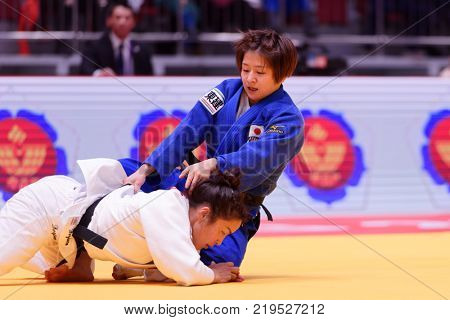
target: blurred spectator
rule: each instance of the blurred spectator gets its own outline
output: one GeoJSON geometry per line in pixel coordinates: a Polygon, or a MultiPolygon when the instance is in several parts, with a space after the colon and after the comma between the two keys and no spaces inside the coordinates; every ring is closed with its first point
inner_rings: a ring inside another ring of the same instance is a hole
{"type": "Polygon", "coordinates": [[[144,2],[144,0],[128,0],[127,2],[128,4],[132,9],[135,14],[137,14],[140,10],[140,9],[144,2]]]}
{"type": "Polygon", "coordinates": [[[299,61],[295,75],[322,76],[338,75],[341,72],[347,68],[347,63],[345,59],[341,57],[331,57],[326,47],[318,45],[314,46],[306,43],[299,48],[299,61]]]}
{"type": "MultiPolygon", "coordinates": [[[[137,18],[135,31],[140,32],[173,32],[177,31],[177,4],[178,0],[168,0],[164,1],[160,0],[143,0],[139,9],[136,13],[136,18],[137,18]]],[[[136,3],[134,8],[138,8],[136,3]]]]}
{"type": "Polygon", "coordinates": [[[317,0],[317,13],[318,19],[321,24],[330,25],[345,25],[347,21],[347,16],[348,8],[347,10],[348,0],[317,0]]]}
{"type": "Polygon", "coordinates": [[[280,6],[280,0],[264,0],[264,8],[267,12],[271,27],[275,30],[279,32],[282,32],[281,28],[283,24],[283,15],[282,10],[280,6]]]}
{"type": "Polygon", "coordinates": [[[284,28],[284,24],[303,25],[304,33],[309,36],[312,36],[316,34],[315,19],[315,14],[313,8],[312,0],[264,0],[264,8],[268,14],[271,27],[282,32],[284,28]],[[281,1],[284,1],[284,8],[281,1]]]}
{"type": "MultiPolygon", "coordinates": [[[[10,31],[13,30],[17,30],[18,16],[17,12],[19,12],[20,4],[17,0],[5,0],[0,2],[0,32],[10,31]]],[[[9,41],[0,40],[0,54],[8,53],[9,54],[13,53],[17,53],[16,43],[7,42],[9,41]]]]}
{"type": "MultiPolygon", "coordinates": [[[[36,29],[36,22],[38,21],[40,14],[40,0],[25,0],[20,7],[20,12],[18,26],[18,31],[32,31],[36,29]]],[[[19,54],[26,55],[30,54],[30,51],[28,41],[23,39],[18,41],[19,49],[19,54]]]]}
{"type": "MultiPolygon", "coordinates": [[[[15,30],[20,31],[31,31],[36,30],[36,24],[40,16],[40,0],[7,0],[5,1],[0,1],[0,31],[11,31],[15,30]]],[[[25,55],[30,53],[29,45],[27,40],[17,40],[19,54],[25,55]]],[[[17,53],[17,48],[14,46],[5,51],[3,43],[0,47],[0,52],[17,53]]]]}
{"type": "Polygon", "coordinates": [[[450,78],[450,59],[449,57],[449,62],[447,66],[442,69],[439,74],[440,77],[449,78],[450,78]]]}
{"type": "Polygon", "coordinates": [[[211,0],[207,1],[199,0],[195,0],[200,10],[200,29],[204,32],[236,32],[240,30],[256,29],[267,25],[267,15],[260,4],[254,1],[238,0],[211,0]]]}
{"type": "Polygon", "coordinates": [[[250,6],[256,9],[260,9],[262,6],[262,1],[264,0],[245,0],[250,6]]]}
{"type": "MultiPolygon", "coordinates": [[[[164,9],[171,13],[169,14],[174,17],[178,17],[177,16],[181,5],[182,11],[182,21],[183,23],[182,30],[187,31],[191,33],[197,33],[197,24],[199,15],[197,6],[193,0],[154,0],[155,5],[157,5],[160,9],[164,9]]],[[[176,19],[174,19],[175,24],[174,28],[176,31],[180,31],[177,27],[176,19]]]]}
{"type": "Polygon", "coordinates": [[[184,23],[183,29],[189,33],[191,35],[195,35],[197,32],[197,27],[199,16],[198,8],[194,2],[192,1],[187,0],[183,0],[184,1],[183,20],[183,25],[184,23]]]}
{"type": "Polygon", "coordinates": [[[20,0],[2,0],[0,3],[0,31],[9,31],[15,29],[17,25],[18,15],[19,10],[20,12],[20,0]]]}
{"type": "Polygon", "coordinates": [[[226,7],[230,5],[234,0],[212,0],[212,1],[216,7],[226,7]]]}
{"type": "Polygon", "coordinates": [[[108,31],[104,33],[100,40],[93,43],[85,50],[80,68],[80,73],[88,75],[101,76],[128,75],[149,75],[153,74],[150,54],[146,48],[130,39],[130,34],[135,25],[135,20],[132,8],[126,3],[115,3],[108,7],[106,24],[108,31]]]}

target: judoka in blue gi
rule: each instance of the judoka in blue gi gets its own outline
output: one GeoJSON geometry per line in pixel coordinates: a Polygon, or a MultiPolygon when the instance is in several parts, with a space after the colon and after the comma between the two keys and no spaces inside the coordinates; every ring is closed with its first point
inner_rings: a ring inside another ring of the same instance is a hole
{"type": "Polygon", "coordinates": [[[221,171],[235,167],[240,168],[242,174],[241,189],[246,195],[253,219],[244,225],[236,232],[226,238],[221,245],[202,250],[201,255],[203,263],[231,261],[238,267],[242,262],[249,239],[255,234],[259,226],[259,209],[263,199],[275,189],[277,181],[288,163],[300,150],[304,140],[304,122],[300,111],[283,88],[282,82],[293,73],[297,62],[297,53],[295,47],[289,39],[271,30],[253,30],[243,34],[242,39],[235,43],[237,65],[242,78],[225,80],[202,97],[169,137],[164,140],[142,164],[129,159],[120,160],[129,177],[125,182],[133,184],[144,191],[150,191],[156,188],[166,188],[176,185],[178,189],[189,188],[207,178],[216,165],[221,171]],[[176,168],[186,159],[191,151],[203,142],[207,144],[207,160],[189,166],[182,171],[176,168]]]}

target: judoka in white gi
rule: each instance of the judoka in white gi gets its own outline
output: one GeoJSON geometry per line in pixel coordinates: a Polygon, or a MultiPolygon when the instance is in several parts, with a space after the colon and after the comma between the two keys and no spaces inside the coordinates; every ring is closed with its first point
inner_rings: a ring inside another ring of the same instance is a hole
{"type": "Polygon", "coordinates": [[[238,280],[240,271],[230,263],[216,264],[208,267],[201,262],[198,251],[221,243],[224,238],[239,228],[247,216],[238,190],[240,180],[235,173],[229,172],[216,174],[193,190],[191,194],[183,194],[176,189],[156,191],[148,194],[142,192],[134,193],[133,186],[121,186],[126,174],[119,161],[107,159],[77,161],[85,180],[84,185],[67,176],[53,176],[44,178],[22,189],[7,202],[0,212],[0,277],[18,266],[41,274],[55,267],[65,258],[68,270],[77,265],[77,245],[72,233],[87,208],[98,199],[103,198],[96,207],[88,229],[107,239],[106,244],[102,250],[84,240],[84,259],[96,259],[115,262],[129,268],[149,269],[156,268],[166,277],[182,285],[200,285],[238,280]]]}

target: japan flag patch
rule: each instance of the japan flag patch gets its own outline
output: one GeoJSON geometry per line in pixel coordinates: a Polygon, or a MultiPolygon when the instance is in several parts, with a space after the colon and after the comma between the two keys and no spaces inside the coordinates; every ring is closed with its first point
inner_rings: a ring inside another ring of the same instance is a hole
{"type": "Polygon", "coordinates": [[[263,134],[264,130],[264,126],[256,125],[251,125],[249,131],[249,135],[248,142],[259,140],[260,136],[263,134]]]}

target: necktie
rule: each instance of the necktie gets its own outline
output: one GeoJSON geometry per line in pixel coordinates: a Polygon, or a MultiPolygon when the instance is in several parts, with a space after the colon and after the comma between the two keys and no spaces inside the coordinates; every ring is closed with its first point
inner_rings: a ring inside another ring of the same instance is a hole
{"type": "Polygon", "coordinates": [[[124,73],[124,68],[123,49],[123,43],[121,43],[118,48],[118,50],[116,58],[116,70],[118,75],[123,75],[124,73]]]}

